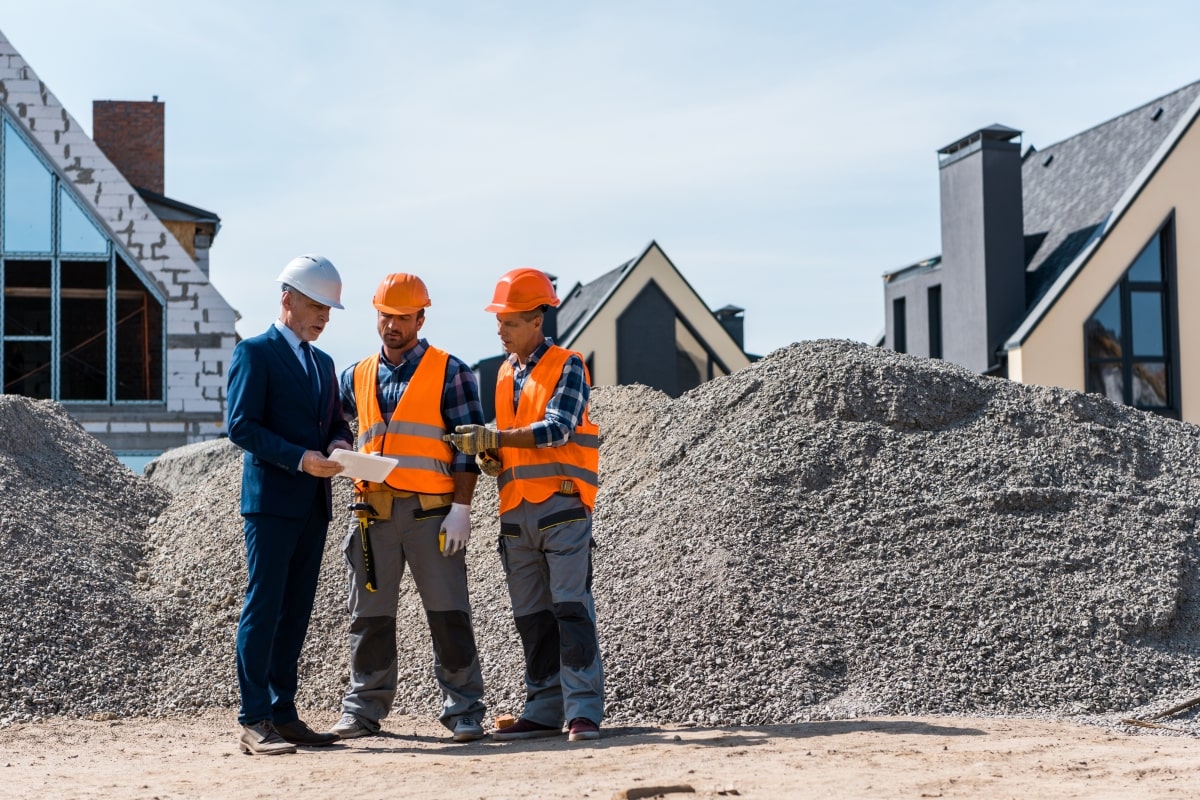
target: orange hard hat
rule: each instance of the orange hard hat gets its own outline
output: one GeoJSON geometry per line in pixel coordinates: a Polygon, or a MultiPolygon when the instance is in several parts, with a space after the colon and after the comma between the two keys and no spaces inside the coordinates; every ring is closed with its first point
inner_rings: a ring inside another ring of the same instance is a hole
{"type": "Polygon", "coordinates": [[[534,310],[544,305],[557,307],[560,303],[550,278],[542,271],[526,267],[512,269],[500,279],[496,286],[492,302],[483,310],[494,313],[504,313],[534,310]]]}
{"type": "Polygon", "coordinates": [[[405,273],[393,273],[386,276],[377,288],[373,300],[374,307],[383,313],[396,315],[411,314],[431,305],[426,286],[419,277],[405,273]]]}

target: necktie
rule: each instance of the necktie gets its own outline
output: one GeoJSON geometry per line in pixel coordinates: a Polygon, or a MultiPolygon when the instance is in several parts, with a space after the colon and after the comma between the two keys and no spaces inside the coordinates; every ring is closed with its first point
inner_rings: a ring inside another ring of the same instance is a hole
{"type": "Polygon", "coordinates": [[[315,358],[310,345],[306,340],[300,345],[304,352],[306,357],[308,378],[310,383],[310,390],[314,400],[319,407],[320,401],[320,380],[315,358]]]}

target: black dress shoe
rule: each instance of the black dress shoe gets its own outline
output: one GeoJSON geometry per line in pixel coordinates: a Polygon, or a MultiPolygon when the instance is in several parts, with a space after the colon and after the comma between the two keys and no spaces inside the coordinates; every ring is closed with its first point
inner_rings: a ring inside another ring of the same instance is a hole
{"type": "Polygon", "coordinates": [[[275,729],[284,740],[293,744],[308,746],[328,746],[338,741],[339,737],[335,734],[314,732],[303,720],[297,720],[287,723],[278,723],[274,725],[275,729]]]}

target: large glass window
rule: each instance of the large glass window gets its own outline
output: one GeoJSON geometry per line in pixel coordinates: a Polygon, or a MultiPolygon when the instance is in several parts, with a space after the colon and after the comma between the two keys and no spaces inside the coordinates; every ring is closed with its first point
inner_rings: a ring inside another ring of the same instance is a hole
{"type": "Polygon", "coordinates": [[[61,180],[13,121],[0,110],[0,281],[0,388],[3,392],[74,402],[161,401],[163,397],[163,304],[129,264],[121,259],[105,228],[92,217],[67,181],[61,180]]]}
{"type": "Polygon", "coordinates": [[[1171,283],[1173,251],[1172,227],[1169,223],[1155,235],[1085,324],[1087,391],[1101,393],[1113,401],[1174,415],[1178,412],[1172,355],[1174,350],[1171,283]]]}
{"type": "Polygon", "coordinates": [[[906,318],[906,305],[905,298],[895,298],[893,301],[893,349],[897,352],[903,353],[907,352],[907,342],[906,331],[907,327],[906,318]]]}

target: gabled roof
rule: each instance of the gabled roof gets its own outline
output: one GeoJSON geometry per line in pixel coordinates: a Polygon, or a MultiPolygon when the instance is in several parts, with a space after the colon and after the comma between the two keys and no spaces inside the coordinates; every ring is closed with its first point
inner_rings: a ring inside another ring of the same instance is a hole
{"type": "Polygon", "coordinates": [[[1099,231],[1109,214],[1183,118],[1200,94],[1200,82],[1195,82],[1054,145],[1027,153],[1022,168],[1024,227],[1026,238],[1027,289],[1028,304],[1032,306],[1099,231]]]}
{"type": "Polygon", "coordinates": [[[587,284],[577,284],[564,299],[557,312],[558,339],[566,344],[582,329],[585,322],[602,306],[604,301],[619,284],[622,278],[640,259],[640,257],[628,261],[587,284]]]}
{"type": "Polygon", "coordinates": [[[1200,114],[1200,80],[1052,146],[1026,154],[1022,172],[1027,271],[1027,305],[1030,311],[1003,347],[1007,349],[1018,348],[1079,271],[1200,114]]]}

